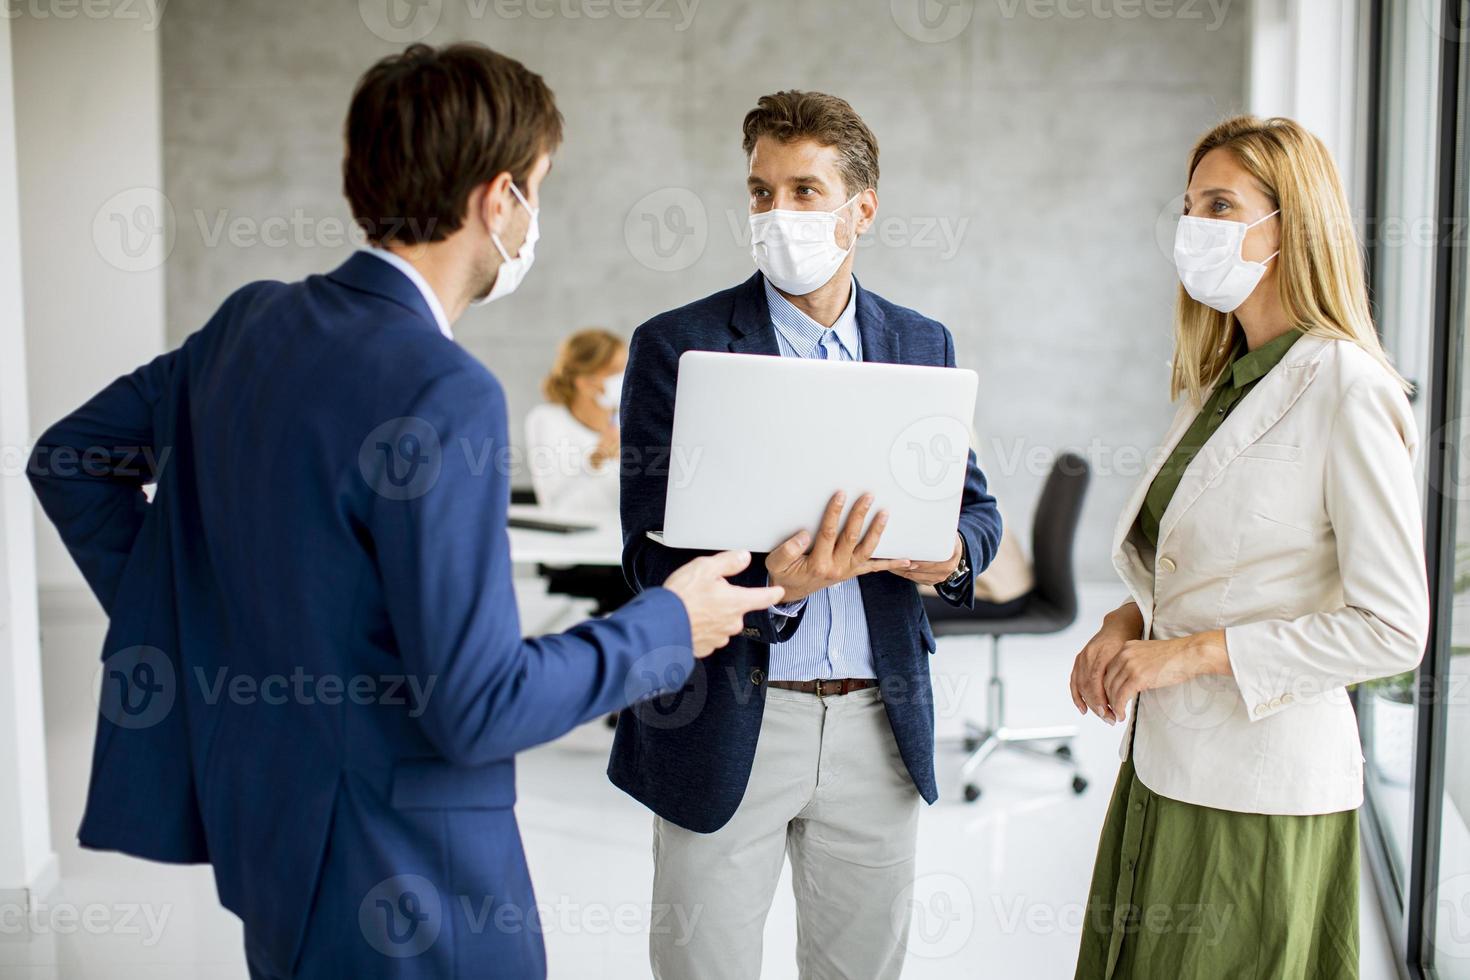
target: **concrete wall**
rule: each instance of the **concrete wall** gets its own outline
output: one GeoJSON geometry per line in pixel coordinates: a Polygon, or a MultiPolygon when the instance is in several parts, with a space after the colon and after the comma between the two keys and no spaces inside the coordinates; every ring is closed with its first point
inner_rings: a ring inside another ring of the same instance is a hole
{"type": "Polygon", "coordinates": [[[218,0],[173,0],[162,25],[164,169],[179,235],[166,269],[170,343],[200,326],[235,286],[262,277],[292,279],[336,265],[348,251],[339,176],[341,122],[353,82],[370,62],[412,40],[477,39],[525,61],[548,77],[568,120],[568,139],[544,192],[543,237],[535,270],[515,298],[468,314],[457,333],[506,383],[517,419],[532,405],[558,336],[593,323],[629,332],[646,317],[749,276],[739,120],[760,94],[789,86],[827,90],[848,97],[877,133],[882,149],[880,229],[861,251],[857,272],[868,287],[946,322],[956,335],[960,361],[983,378],[977,420],[984,462],[1013,522],[1025,525],[1053,450],[1087,451],[1099,473],[1083,527],[1082,572],[1109,579],[1108,539],[1117,511],[1168,418],[1166,371],[1174,277],[1168,251],[1186,151],[1200,131],[1244,102],[1246,17],[1243,4],[1032,0],[770,0],[766,2],[647,0],[317,0],[290,5],[218,0]]]}
{"type": "MultiPolygon", "coordinates": [[[[32,431],[35,435],[117,377],[157,355],[164,348],[163,275],[168,243],[168,214],[163,206],[157,15],[154,1],[103,0],[85,5],[18,4],[13,22],[22,245],[25,256],[25,316],[32,431]]],[[[53,528],[37,508],[38,576],[43,593],[59,590],[86,594],[84,582],[53,528]]]]}
{"type": "Polygon", "coordinates": [[[38,633],[32,498],[23,470],[29,438],[19,216],[10,20],[0,17],[0,680],[0,834],[0,907],[14,912],[36,892],[44,894],[54,882],[57,871],[50,837],[38,633]]]}

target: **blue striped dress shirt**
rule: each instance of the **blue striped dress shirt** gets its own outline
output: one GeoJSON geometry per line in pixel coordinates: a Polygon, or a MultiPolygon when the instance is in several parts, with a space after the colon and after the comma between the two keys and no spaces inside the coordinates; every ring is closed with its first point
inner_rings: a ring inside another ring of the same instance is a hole
{"type": "MultiPolygon", "coordinates": [[[[797,681],[838,678],[872,678],[876,676],[863,600],[856,577],[815,593],[798,602],[774,607],[777,613],[795,614],[805,602],[806,613],[794,635],[789,640],[771,646],[768,674],[770,680],[797,681]]],[[[765,281],[765,293],[781,356],[856,361],[862,360],[861,340],[855,313],[856,289],[852,287],[848,304],[830,330],[810,318],[765,281]]],[[[820,428],[814,424],[808,431],[820,439],[820,428]]]]}

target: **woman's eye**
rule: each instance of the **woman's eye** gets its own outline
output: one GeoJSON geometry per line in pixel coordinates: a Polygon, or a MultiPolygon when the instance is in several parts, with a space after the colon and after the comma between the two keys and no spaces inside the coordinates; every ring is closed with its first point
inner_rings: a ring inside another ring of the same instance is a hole
{"type": "Polygon", "coordinates": [[[1230,208],[1228,202],[1221,199],[1216,199],[1211,205],[1211,210],[1215,213],[1222,213],[1230,208]]]}

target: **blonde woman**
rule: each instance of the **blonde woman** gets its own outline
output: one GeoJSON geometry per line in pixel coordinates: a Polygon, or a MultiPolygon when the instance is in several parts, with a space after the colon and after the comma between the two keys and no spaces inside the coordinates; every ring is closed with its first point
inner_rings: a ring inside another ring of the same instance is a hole
{"type": "Polygon", "coordinates": [[[1126,727],[1119,776],[1099,844],[1076,975],[1079,979],[1185,977],[1194,980],[1341,980],[1358,976],[1358,809],[1362,798],[1361,752],[1346,685],[1415,668],[1427,636],[1428,604],[1420,511],[1413,467],[1417,438],[1403,382],[1387,361],[1374,332],[1346,197],[1334,165],[1321,142],[1291,120],[1238,117],[1207,133],[1193,151],[1175,254],[1180,280],[1171,394],[1182,401],[1159,458],[1138,485],[1118,524],[1113,559],[1132,597],[1112,613],[1075,660],[1070,689],[1078,710],[1126,727]]]}
{"type": "Polygon", "coordinates": [[[532,408],[526,419],[528,463],[538,504],[556,511],[611,521],[618,520],[619,480],[618,467],[619,445],[617,411],[628,348],[620,336],[603,329],[583,329],[562,340],[551,371],[542,384],[547,403],[532,408]]]}

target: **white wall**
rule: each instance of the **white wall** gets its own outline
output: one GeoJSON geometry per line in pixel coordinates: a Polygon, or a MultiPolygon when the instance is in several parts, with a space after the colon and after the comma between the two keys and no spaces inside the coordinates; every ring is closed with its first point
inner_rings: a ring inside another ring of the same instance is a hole
{"type": "Polygon", "coordinates": [[[33,887],[44,892],[55,875],[55,858],[50,842],[41,694],[31,495],[24,474],[28,429],[25,338],[23,331],[22,290],[10,21],[0,16],[0,908],[33,887]]]}
{"type": "Polygon", "coordinates": [[[1248,51],[1249,65],[1247,79],[1249,111],[1259,116],[1287,116],[1301,123],[1323,140],[1335,158],[1350,193],[1361,190],[1365,89],[1362,20],[1369,8],[1362,0],[1252,0],[1248,51]]]}
{"type": "MultiPolygon", "coordinates": [[[[92,7],[111,16],[37,16],[31,5],[17,5],[20,16],[12,21],[21,204],[21,245],[25,255],[24,286],[32,435],[37,434],[116,377],[152,358],[164,348],[163,261],[172,238],[153,231],[168,224],[161,205],[162,169],[157,23],[142,4],[92,7]]],[[[42,591],[86,588],[48,520],[37,517],[38,580],[42,591]]]]}
{"type": "Polygon", "coordinates": [[[959,364],[981,374],[976,420],[983,466],[1014,527],[1026,529],[1054,450],[1078,449],[1095,464],[1079,540],[1080,575],[1115,582],[1108,551],[1117,514],[1172,415],[1167,390],[1175,277],[1169,244],[1187,153],[1201,132],[1244,105],[1245,17],[1242,4],[1110,4],[900,0],[738,0],[623,4],[592,17],[590,4],[421,3],[412,29],[389,28],[382,2],[291,4],[263,17],[254,4],[173,4],[162,26],[167,191],[178,217],[178,244],[168,263],[168,319],[173,343],[199,328],[234,289],[255,278],[291,280],[329,269],[348,254],[340,171],[343,119],[355,80],[373,61],[410,40],[479,39],[544,73],[567,117],[567,136],[545,190],[536,268],[514,298],[466,314],[454,332],[507,386],[516,441],[561,336],[597,324],[626,333],[650,316],[743,280],[751,274],[740,123],[761,94],[791,87],[830,91],[850,99],[882,146],[879,227],[860,244],[856,272],[866,287],[946,323],[955,334],[959,364]]]}

